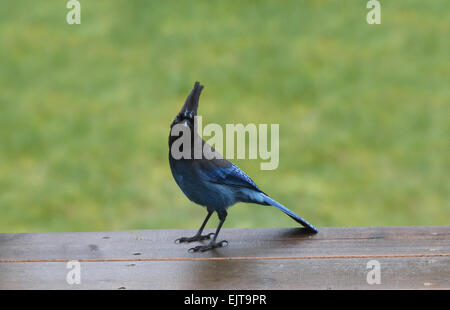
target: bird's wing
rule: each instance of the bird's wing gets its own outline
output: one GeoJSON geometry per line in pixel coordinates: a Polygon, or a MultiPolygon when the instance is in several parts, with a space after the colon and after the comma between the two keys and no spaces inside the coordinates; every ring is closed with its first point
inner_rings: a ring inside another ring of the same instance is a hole
{"type": "Polygon", "coordinates": [[[238,167],[230,162],[224,159],[216,159],[212,160],[200,160],[201,173],[207,181],[218,184],[225,185],[233,187],[242,187],[251,189],[260,192],[262,192],[249,176],[245,173],[238,167]]]}

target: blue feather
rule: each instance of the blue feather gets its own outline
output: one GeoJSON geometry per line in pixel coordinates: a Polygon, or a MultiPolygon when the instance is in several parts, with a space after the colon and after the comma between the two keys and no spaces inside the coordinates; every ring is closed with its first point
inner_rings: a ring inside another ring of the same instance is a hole
{"type": "MultiPolygon", "coordinates": [[[[231,166],[227,167],[210,167],[211,169],[201,171],[208,177],[209,182],[236,187],[242,187],[252,189],[259,192],[262,192],[249,176],[243,172],[240,168],[233,164],[231,166]]],[[[210,163],[211,166],[213,165],[211,161],[210,163]]]]}
{"type": "Polygon", "coordinates": [[[307,229],[312,232],[317,233],[318,229],[304,219],[293,212],[268,196],[264,194],[261,194],[263,198],[264,201],[268,204],[274,206],[280,210],[302,225],[307,229]]]}
{"type": "Polygon", "coordinates": [[[210,166],[209,169],[201,171],[209,178],[208,181],[212,183],[233,187],[239,189],[240,194],[241,194],[238,200],[260,204],[265,204],[274,206],[286,214],[312,232],[316,233],[318,232],[317,228],[287,208],[271,198],[266,193],[262,192],[249,176],[238,167],[232,163],[230,167],[222,167],[214,166],[213,162],[209,162],[210,166]]]}

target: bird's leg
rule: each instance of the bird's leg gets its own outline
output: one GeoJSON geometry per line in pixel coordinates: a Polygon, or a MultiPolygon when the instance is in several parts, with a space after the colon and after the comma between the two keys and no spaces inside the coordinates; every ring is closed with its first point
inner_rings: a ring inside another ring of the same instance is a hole
{"type": "Polygon", "coordinates": [[[204,228],[213,212],[208,210],[208,214],[205,219],[203,223],[197,233],[192,237],[182,237],[178,239],[175,240],[175,243],[181,243],[199,241],[209,239],[210,239],[213,234],[214,236],[214,233],[210,233],[205,235],[202,235],[204,228]]]}
{"type": "Polygon", "coordinates": [[[189,248],[189,252],[199,252],[197,251],[203,252],[217,248],[227,246],[229,241],[223,240],[219,242],[216,242],[217,237],[222,226],[226,218],[227,214],[228,213],[224,210],[225,211],[218,211],[218,214],[220,221],[218,228],[217,228],[213,238],[208,245],[197,246],[190,249],[189,248]]]}

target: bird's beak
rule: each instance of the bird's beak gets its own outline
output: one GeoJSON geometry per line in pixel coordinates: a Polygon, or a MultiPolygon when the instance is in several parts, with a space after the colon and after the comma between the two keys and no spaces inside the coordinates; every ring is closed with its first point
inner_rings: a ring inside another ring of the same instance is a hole
{"type": "Polygon", "coordinates": [[[197,115],[197,111],[198,107],[200,94],[204,86],[199,83],[200,82],[195,82],[194,86],[191,92],[187,98],[184,105],[183,106],[179,113],[179,115],[184,115],[182,116],[192,118],[197,115]]]}

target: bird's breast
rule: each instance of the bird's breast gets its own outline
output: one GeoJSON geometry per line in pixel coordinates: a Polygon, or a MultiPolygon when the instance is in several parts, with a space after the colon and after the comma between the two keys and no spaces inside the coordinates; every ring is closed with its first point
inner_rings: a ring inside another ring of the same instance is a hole
{"type": "Polygon", "coordinates": [[[192,201],[206,207],[216,209],[225,209],[232,205],[236,202],[234,193],[232,188],[224,185],[212,183],[201,178],[195,169],[193,161],[176,160],[169,158],[172,174],[177,184],[185,195],[192,201]]]}

